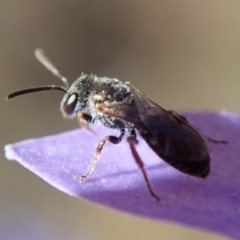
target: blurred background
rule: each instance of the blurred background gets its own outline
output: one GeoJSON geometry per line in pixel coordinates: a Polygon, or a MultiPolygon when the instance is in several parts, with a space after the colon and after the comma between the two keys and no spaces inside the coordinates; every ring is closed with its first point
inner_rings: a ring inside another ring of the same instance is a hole
{"type": "Polygon", "coordinates": [[[170,223],[153,222],[110,210],[72,198],[55,189],[33,174],[16,163],[5,160],[3,149],[4,145],[25,139],[49,135],[79,127],[76,121],[63,120],[58,108],[62,97],[62,92],[46,92],[20,97],[9,102],[4,101],[6,94],[17,89],[46,84],[59,84],[59,80],[40,65],[33,56],[34,48],[42,47],[70,81],[75,80],[82,72],[95,73],[101,76],[115,77],[130,82],[162,106],[168,109],[226,109],[236,111],[240,111],[240,1],[213,0],[209,1],[176,0],[168,1],[150,1],[124,0],[120,1],[104,0],[77,0],[62,1],[52,0],[28,0],[14,1],[0,0],[0,92],[1,96],[0,105],[1,109],[0,128],[1,159],[0,164],[0,239],[52,239],[91,239],[136,239],[140,240],[149,238],[153,239],[224,239],[219,236],[213,235],[170,223]]]}

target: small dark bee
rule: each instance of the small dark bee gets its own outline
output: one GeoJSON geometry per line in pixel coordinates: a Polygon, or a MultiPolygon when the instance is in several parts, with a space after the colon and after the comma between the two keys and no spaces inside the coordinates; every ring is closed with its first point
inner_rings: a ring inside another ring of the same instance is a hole
{"type": "Polygon", "coordinates": [[[8,95],[7,100],[23,94],[48,90],[59,90],[65,93],[61,105],[61,110],[64,116],[73,117],[77,117],[81,126],[91,131],[87,124],[100,124],[108,128],[116,129],[120,132],[118,136],[106,136],[101,140],[96,149],[88,170],[85,175],[79,177],[79,180],[86,179],[93,171],[101,153],[106,141],[116,144],[120,143],[125,133],[125,128],[129,134],[127,141],[129,145],[133,156],[138,166],[142,173],[150,193],[158,202],[160,199],[152,190],[143,162],[136,150],[135,145],[137,141],[135,129],[137,129],[139,133],[156,154],[173,167],[184,173],[199,177],[204,178],[210,173],[210,159],[207,147],[206,140],[216,143],[227,143],[224,141],[217,141],[207,138],[202,135],[188,122],[186,118],[174,111],[168,111],[156,104],[134,87],[127,82],[123,82],[115,78],[99,77],[95,75],[82,74],[70,87],[67,79],[60,72],[44,53],[41,49],[36,49],[35,54],[36,58],[51,72],[56,76],[61,79],[65,86],[47,85],[16,91],[8,95]]]}

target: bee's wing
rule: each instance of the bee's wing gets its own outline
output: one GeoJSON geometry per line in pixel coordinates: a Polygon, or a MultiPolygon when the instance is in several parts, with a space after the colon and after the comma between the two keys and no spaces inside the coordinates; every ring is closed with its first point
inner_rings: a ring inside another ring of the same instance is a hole
{"type": "Polygon", "coordinates": [[[160,156],[162,159],[175,168],[185,173],[201,177],[206,177],[210,170],[210,159],[204,137],[182,116],[172,111],[168,111],[158,105],[149,99],[137,89],[131,86],[131,89],[135,100],[134,104],[128,104],[118,105],[120,104],[106,106],[106,111],[102,111],[107,115],[116,117],[133,124],[138,130],[141,135],[156,154],[160,156]]]}
{"type": "Polygon", "coordinates": [[[132,91],[135,97],[135,102],[138,109],[141,120],[145,127],[146,128],[138,128],[139,132],[153,150],[164,160],[174,167],[181,171],[195,176],[206,177],[210,170],[210,159],[205,138],[188,122],[186,118],[172,111],[167,111],[149,99],[139,91],[132,86],[132,91]]]}

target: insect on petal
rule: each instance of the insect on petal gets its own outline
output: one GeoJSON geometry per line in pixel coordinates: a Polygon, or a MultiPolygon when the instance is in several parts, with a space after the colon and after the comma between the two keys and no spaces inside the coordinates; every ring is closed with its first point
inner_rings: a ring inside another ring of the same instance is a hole
{"type": "MultiPolygon", "coordinates": [[[[211,171],[206,180],[181,173],[160,159],[138,135],[139,143],[136,148],[145,164],[146,170],[153,188],[161,198],[161,202],[156,202],[150,196],[140,172],[134,161],[125,138],[118,146],[107,144],[93,174],[83,182],[78,182],[77,177],[85,173],[94,150],[98,142],[94,135],[85,130],[77,130],[38,139],[29,140],[6,146],[6,158],[16,160],[30,170],[58,189],[78,198],[85,199],[121,211],[157,220],[166,220],[223,234],[233,238],[240,239],[240,173],[240,114],[223,111],[221,112],[190,112],[182,114],[195,126],[203,132],[216,139],[229,141],[229,145],[212,145],[210,154],[211,160],[211,171]]],[[[94,131],[101,137],[105,136],[110,130],[100,127],[93,127],[94,131]]]]}

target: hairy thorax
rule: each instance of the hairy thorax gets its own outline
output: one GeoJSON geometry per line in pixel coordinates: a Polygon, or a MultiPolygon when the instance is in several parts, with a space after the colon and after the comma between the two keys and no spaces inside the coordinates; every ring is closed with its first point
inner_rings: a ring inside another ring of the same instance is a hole
{"type": "Polygon", "coordinates": [[[91,115],[92,119],[92,123],[104,125],[105,127],[118,129],[131,127],[132,125],[120,119],[106,115],[102,112],[97,110],[98,109],[94,106],[98,103],[104,103],[105,106],[117,108],[125,105],[134,103],[134,99],[133,95],[130,90],[129,84],[115,79],[104,77],[94,79],[93,83],[92,90],[88,98],[88,107],[87,112],[91,115]]]}

